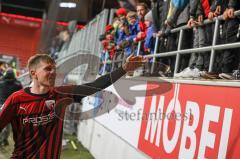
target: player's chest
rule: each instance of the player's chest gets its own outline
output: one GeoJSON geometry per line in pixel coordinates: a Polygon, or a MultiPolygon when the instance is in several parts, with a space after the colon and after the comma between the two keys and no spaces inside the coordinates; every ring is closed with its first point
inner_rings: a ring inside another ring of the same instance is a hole
{"type": "Polygon", "coordinates": [[[28,115],[37,114],[41,114],[45,112],[49,112],[54,111],[56,103],[56,100],[52,99],[45,99],[47,100],[43,99],[45,100],[40,100],[25,102],[19,103],[17,111],[17,115],[23,116],[28,115]]]}

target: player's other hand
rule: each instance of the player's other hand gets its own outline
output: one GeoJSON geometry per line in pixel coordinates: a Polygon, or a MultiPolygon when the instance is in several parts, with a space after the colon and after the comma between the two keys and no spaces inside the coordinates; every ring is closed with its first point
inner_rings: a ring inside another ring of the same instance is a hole
{"type": "Polygon", "coordinates": [[[123,65],[123,68],[126,72],[133,71],[138,68],[144,65],[148,60],[142,56],[134,56],[133,54],[131,55],[126,59],[126,63],[123,65]]]}

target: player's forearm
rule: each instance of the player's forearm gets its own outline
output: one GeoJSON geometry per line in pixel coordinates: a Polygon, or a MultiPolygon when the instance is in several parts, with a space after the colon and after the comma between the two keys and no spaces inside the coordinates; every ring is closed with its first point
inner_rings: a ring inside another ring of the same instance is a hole
{"type": "Polygon", "coordinates": [[[77,86],[74,92],[74,94],[80,94],[86,96],[91,95],[106,88],[111,85],[123,76],[126,72],[122,67],[110,73],[100,77],[93,82],[82,85],[77,86]]]}

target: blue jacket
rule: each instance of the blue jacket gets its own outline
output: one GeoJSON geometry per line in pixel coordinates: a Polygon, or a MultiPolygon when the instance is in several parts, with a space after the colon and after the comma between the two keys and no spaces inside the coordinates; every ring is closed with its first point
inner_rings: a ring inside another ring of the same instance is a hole
{"type": "MultiPolygon", "coordinates": [[[[150,49],[150,53],[152,54],[154,53],[155,43],[156,40],[155,39],[153,36],[153,33],[157,32],[157,30],[155,26],[153,25],[152,25],[148,28],[147,29],[147,34],[144,44],[144,48],[146,49],[150,49]]],[[[152,62],[152,58],[151,57],[150,62],[152,62]]]]}
{"type": "Polygon", "coordinates": [[[153,33],[157,32],[156,27],[153,25],[152,25],[148,28],[147,29],[147,34],[144,44],[144,48],[150,49],[150,50],[151,55],[154,51],[155,43],[155,38],[153,37],[153,33]]]}
{"type": "Polygon", "coordinates": [[[139,20],[137,20],[133,25],[129,25],[129,32],[130,34],[127,38],[128,41],[133,42],[133,40],[141,30],[140,31],[139,20]]]}

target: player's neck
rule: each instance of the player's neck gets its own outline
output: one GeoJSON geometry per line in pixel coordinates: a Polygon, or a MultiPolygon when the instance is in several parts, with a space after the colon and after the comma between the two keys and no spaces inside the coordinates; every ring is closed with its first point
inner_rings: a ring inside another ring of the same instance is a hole
{"type": "Polygon", "coordinates": [[[35,84],[32,85],[34,86],[30,88],[31,93],[36,94],[45,94],[49,92],[50,88],[48,87],[43,86],[35,84]]]}

